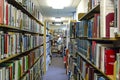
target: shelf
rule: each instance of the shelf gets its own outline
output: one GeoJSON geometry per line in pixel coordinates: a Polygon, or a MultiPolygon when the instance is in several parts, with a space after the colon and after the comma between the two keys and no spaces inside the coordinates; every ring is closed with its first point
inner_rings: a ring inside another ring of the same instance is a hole
{"type": "Polygon", "coordinates": [[[0,31],[4,31],[9,32],[7,31],[12,32],[23,33],[36,34],[42,35],[42,34],[30,31],[26,30],[24,30],[17,28],[13,26],[4,25],[0,25],[0,31]]]}
{"type": "Polygon", "coordinates": [[[94,17],[94,13],[100,13],[100,4],[96,6],[87,13],[82,17],[78,20],[80,21],[83,20],[87,20],[93,17],[94,17]]]}
{"type": "Polygon", "coordinates": [[[40,34],[38,35],[43,36],[45,34],[40,34]]]}
{"type": "Polygon", "coordinates": [[[7,0],[9,4],[13,5],[14,6],[18,9],[19,9],[24,13],[33,19],[38,23],[43,26],[43,23],[42,23],[37,19],[28,11],[24,8],[21,4],[14,0],[7,0]]]}
{"type": "Polygon", "coordinates": [[[42,56],[43,56],[43,54],[39,56],[39,58],[35,60],[34,64],[25,72],[23,74],[20,79],[22,79],[29,71],[38,61],[41,57],[42,56]]]}
{"type": "Polygon", "coordinates": [[[88,52],[88,51],[82,48],[77,48],[80,50],[86,53],[88,52]]]}
{"type": "Polygon", "coordinates": [[[77,70],[80,75],[81,75],[82,80],[84,80],[84,77],[83,79],[82,74],[79,68],[78,68],[76,63],[73,63],[73,65],[77,67],[77,70]]]}
{"type": "Polygon", "coordinates": [[[101,43],[110,43],[115,41],[119,41],[119,39],[115,38],[88,38],[89,41],[95,41],[101,43]]]}
{"type": "Polygon", "coordinates": [[[120,38],[120,34],[115,34],[115,38],[120,38]]]}
{"type": "Polygon", "coordinates": [[[84,56],[80,53],[78,52],[77,52],[80,57],[87,63],[100,73],[106,78],[110,80],[111,80],[108,76],[99,69],[93,64],[84,56]]]}
{"type": "Polygon", "coordinates": [[[76,37],[79,39],[83,39],[84,40],[89,38],[86,36],[84,37],[76,37]]]}
{"type": "Polygon", "coordinates": [[[0,60],[0,63],[2,63],[12,59],[24,54],[32,51],[40,47],[41,45],[34,48],[21,53],[22,54],[18,54],[12,55],[10,57],[0,60]]]}
{"type": "Polygon", "coordinates": [[[69,39],[77,39],[75,38],[69,37],[71,38],[69,39]]]}

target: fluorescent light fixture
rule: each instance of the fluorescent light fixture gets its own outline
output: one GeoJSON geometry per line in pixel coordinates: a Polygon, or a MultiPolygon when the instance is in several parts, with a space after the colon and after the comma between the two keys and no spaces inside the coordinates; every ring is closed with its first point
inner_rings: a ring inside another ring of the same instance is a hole
{"type": "Polygon", "coordinates": [[[56,24],[54,25],[58,25],[58,26],[62,24],[56,24]]]}
{"type": "Polygon", "coordinates": [[[56,22],[60,22],[66,19],[63,17],[58,18],[52,17],[51,20],[54,20],[56,22]]]}
{"type": "Polygon", "coordinates": [[[65,7],[69,6],[71,2],[71,0],[47,0],[47,2],[48,6],[52,7],[54,9],[63,9],[65,7]]]}

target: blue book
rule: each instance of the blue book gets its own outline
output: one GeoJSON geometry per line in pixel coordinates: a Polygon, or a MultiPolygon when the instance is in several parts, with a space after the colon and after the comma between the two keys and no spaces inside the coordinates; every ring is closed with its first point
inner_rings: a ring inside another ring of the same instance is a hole
{"type": "Polygon", "coordinates": [[[92,38],[92,30],[93,22],[89,21],[88,24],[88,38],[92,38]]]}

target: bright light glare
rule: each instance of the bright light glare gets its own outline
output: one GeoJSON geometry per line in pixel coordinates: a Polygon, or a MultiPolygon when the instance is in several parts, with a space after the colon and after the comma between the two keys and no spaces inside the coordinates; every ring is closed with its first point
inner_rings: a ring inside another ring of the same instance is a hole
{"type": "Polygon", "coordinates": [[[69,6],[71,2],[70,0],[47,0],[47,2],[48,6],[49,6],[55,9],[63,9],[65,7],[69,6]]]}
{"type": "Polygon", "coordinates": [[[52,17],[51,20],[53,20],[57,22],[61,22],[62,21],[66,19],[64,17],[58,18],[52,17]]]}
{"type": "Polygon", "coordinates": [[[59,26],[60,25],[62,24],[55,24],[59,26]]]}

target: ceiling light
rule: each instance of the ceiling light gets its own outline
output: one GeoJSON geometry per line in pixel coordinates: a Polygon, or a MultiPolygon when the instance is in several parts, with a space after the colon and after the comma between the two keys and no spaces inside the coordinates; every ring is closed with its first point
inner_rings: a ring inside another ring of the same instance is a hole
{"type": "Polygon", "coordinates": [[[54,24],[57,25],[62,25],[60,24],[54,24]]]}
{"type": "Polygon", "coordinates": [[[71,0],[47,0],[47,2],[48,6],[52,7],[54,9],[63,9],[65,7],[69,6],[71,2],[71,0]]]}

